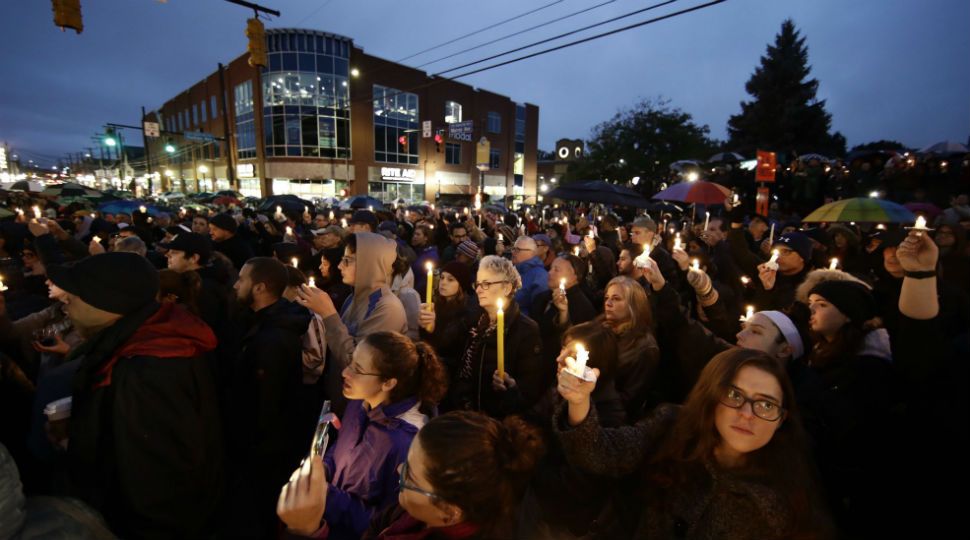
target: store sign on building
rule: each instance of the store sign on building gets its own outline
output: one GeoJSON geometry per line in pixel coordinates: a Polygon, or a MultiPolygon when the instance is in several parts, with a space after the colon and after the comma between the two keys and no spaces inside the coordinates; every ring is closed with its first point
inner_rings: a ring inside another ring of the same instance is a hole
{"type": "Polygon", "coordinates": [[[390,167],[382,167],[380,171],[382,180],[395,181],[408,181],[413,182],[416,178],[418,172],[414,169],[406,169],[390,167]]]}
{"type": "Polygon", "coordinates": [[[237,164],[237,176],[241,178],[250,178],[254,177],[255,173],[254,168],[254,164],[237,164]]]}
{"type": "Polygon", "coordinates": [[[466,121],[462,122],[459,122],[448,124],[448,135],[450,139],[468,142],[473,141],[473,121],[466,121]]]}

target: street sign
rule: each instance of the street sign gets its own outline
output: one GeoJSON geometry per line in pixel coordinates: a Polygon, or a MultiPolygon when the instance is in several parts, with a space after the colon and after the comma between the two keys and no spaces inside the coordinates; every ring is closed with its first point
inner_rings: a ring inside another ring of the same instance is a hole
{"type": "Polygon", "coordinates": [[[211,134],[205,133],[200,131],[198,132],[187,131],[183,133],[184,138],[188,140],[200,142],[211,142],[215,140],[215,136],[211,134]]]}
{"type": "Polygon", "coordinates": [[[422,121],[422,138],[432,138],[432,123],[430,120],[422,121]]]}
{"type": "Polygon", "coordinates": [[[143,124],[143,129],[145,136],[150,137],[156,138],[160,136],[160,124],[156,122],[149,122],[145,121],[143,124]]]}
{"type": "Polygon", "coordinates": [[[460,122],[448,124],[448,138],[468,142],[473,142],[473,121],[463,121],[465,122],[460,122]]]}
{"type": "Polygon", "coordinates": [[[490,166],[490,141],[484,135],[478,142],[476,150],[476,164],[479,169],[488,169],[490,166]]]}

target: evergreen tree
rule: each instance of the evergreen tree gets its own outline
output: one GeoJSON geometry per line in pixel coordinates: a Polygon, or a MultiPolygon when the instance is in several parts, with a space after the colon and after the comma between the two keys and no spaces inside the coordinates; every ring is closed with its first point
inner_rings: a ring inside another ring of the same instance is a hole
{"type": "Polygon", "coordinates": [[[730,118],[728,124],[731,149],[752,156],[757,148],[799,154],[814,152],[830,155],[845,155],[845,139],[840,133],[830,134],[831,116],[825,109],[825,101],[815,99],[819,81],[809,77],[808,51],[803,38],[791,20],[785,20],[773,45],[767,46],[767,52],[746,85],[746,91],[755,99],[741,103],[741,113],[730,118]]]}

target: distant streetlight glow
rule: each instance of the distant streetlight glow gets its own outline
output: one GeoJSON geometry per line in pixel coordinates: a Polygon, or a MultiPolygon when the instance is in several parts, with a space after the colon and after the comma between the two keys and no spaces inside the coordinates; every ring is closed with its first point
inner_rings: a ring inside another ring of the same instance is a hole
{"type": "Polygon", "coordinates": [[[204,165],[200,165],[198,168],[199,173],[200,173],[204,174],[208,172],[208,168],[204,165]]]}
{"type": "Polygon", "coordinates": [[[691,182],[698,180],[699,176],[697,172],[693,172],[688,173],[687,178],[688,181],[691,182]]]}
{"type": "Polygon", "coordinates": [[[632,178],[632,183],[634,186],[638,185],[640,181],[640,177],[638,176],[636,176],[632,178]]]}

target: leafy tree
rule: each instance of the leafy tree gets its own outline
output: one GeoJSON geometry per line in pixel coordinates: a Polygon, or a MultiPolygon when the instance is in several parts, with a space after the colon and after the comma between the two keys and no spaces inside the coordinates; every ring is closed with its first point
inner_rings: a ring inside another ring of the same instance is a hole
{"type": "Polygon", "coordinates": [[[643,100],[629,109],[620,110],[611,119],[596,126],[586,144],[586,158],[574,164],[564,178],[566,182],[573,180],[604,179],[617,183],[625,183],[637,176],[641,177],[640,188],[646,191],[653,188],[649,180],[657,180],[667,172],[670,163],[684,159],[705,159],[718,150],[720,143],[709,138],[709,126],[695,124],[690,114],[670,106],[669,100],[657,99],[653,100],[643,100]]]}
{"type": "Polygon", "coordinates": [[[830,134],[831,116],[825,109],[825,101],[816,98],[819,81],[809,77],[811,69],[808,63],[808,50],[802,37],[791,20],[785,20],[773,45],[768,45],[766,53],[744,88],[754,99],[741,103],[741,112],[728,120],[729,148],[750,156],[758,148],[798,154],[817,152],[829,155],[845,155],[845,138],[839,133],[830,134]]]}
{"type": "Polygon", "coordinates": [[[880,140],[872,142],[857,145],[852,148],[850,152],[858,151],[881,150],[904,151],[910,150],[905,145],[900,142],[893,140],[880,140]]]}

